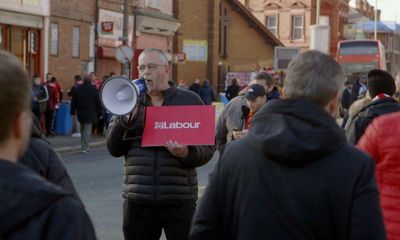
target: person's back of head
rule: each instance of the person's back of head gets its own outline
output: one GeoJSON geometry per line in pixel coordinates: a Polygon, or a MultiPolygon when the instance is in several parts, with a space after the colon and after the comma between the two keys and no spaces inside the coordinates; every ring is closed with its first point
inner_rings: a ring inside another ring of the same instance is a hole
{"type": "Polygon", "coordinates": [[[376,97],[377,95],[382,94],[386,94],[390,96],[392,96],[396,91],[396,85],[394,79],[391,75],[391,74],[383,70],[375,69],[372,70],[368,72],[367,86],[369,94],[372,99],[376,97]]]}
{"type": "Polygon", "coordinates": [[[74,78],[75,82],[81,81],[82,79],[80,75],[75,75],[74,78]]]}
{"type": "Polygon", "coordinates": [[[267,91],[267,88],[273,85],[274,81],[270,74],[266,72],[259,72],[255,77],[253,82],[263,85],[266,89],[267,91]]]}
{"type": "Polygon", "coordinates": [[[344,80],[345,78],[342,69],[338,63],[330,56],[318,51],[307,51],[296,56],[290,63],[288,67],[286,79],[283,88],[284,98],[289,99],[306,99],[311,101],[324,108],[333,99],[338,97],[338,93],[340,93],[344,86],[344,80]]]}
{"type": "Polygon", "coordinates": [[[30,109],[31,85],[27,75],[21,63],[17,58],[6,52],[0,50],[0,110],[1,114],[0,121],[0,148],[6,146],[8,140],[13,139],[17,145],[12,146],[20,155],[24,150],[30,135],[31,123],[30,109]]]}
{"type": "Polygon", "coordinates": [[[232,80],[232,85],[238,85],[239,81],[238,83],[238,78],[237,80],[236,78],[232,80]]]}
{"type": "Polygon", "coordinates": [[[83,82],[85,85],[89,85],[90,84],[91,86],[92,83],[90,75],[85,75],[83,78],[83,82]]]}
{"type": "Polygon", "coordinates": [[[0,180],[2,187],[0,214],[1,223],[0,232],[0,239],[41,239],[45,236],[58,236],[57,239],[96,239],[94,229],[87,214],[79,202],[73,199],[68,193],[39,177],[31,170],[19,164],[15,164],[25,151],[31,136],[31,130],[32,116],[29,108],[31,93],[31,84],[21,63],[17,58],[6,52],[0,51],[0,138],[0,180]]]}

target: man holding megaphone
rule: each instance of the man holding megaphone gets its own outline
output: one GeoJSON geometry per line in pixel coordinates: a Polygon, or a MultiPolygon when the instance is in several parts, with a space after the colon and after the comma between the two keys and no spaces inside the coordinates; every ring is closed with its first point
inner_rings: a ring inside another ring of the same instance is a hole
{"type": "MultiPolygon", "coordinates": [[[[181,144],[173,139],[167,141],[163,147],[141,147],[141,139],[145,125],[145,106],[204,105],[199,96],[190,91],[177,88],[173,82],[168,80],[169,66],[168,59],[165,53],[158,49],[146,49],[140,54],[138,69],[140,77],[144,79],[147,91],[138,94],[136,106],[128,116],[113,116],[106,135],[107,145],[110,154],[116,157],[124,156],[124,178],[123,195],[125,199],[123,207],[123,230],[125,239],[159,239],[163,228],[168,239],[188,239],[191,219],[195,209],[198,188],[196,168],[208,162],[214,153],[214,146],[189,146],[181,144]]],[[[124,90],[117,90],[117,98],[124,99],[124,90]]],[[[124,89],[120,87],[112,87],[116,89],[124,89]]],[[[106,98],[107,94],[103,94],[102,98],[106,98]]]]}

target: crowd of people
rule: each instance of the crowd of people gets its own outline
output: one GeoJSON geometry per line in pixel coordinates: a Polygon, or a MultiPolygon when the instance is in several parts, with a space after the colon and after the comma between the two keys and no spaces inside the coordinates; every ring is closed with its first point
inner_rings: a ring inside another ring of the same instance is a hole
{"type": "MultiPolygon", "coordinates": [[[[140,95],[137,108],[127,116],[113,116],[105,134],[108,151],[113,157],[124,157],[123,196],[123,232],[125,239],[159,239],[163,229],[168,239],[400,239],[400,163],[398,146],[400,142],[400,105],[396,99],[400,94],[400,74],[394,79],[387,71],[375,69],[355,79],[346,81],[341,66],[330,56],[317,51],[307,51],[296,56],[289,64],[283,86],[267,71],[260,71],[248,85],[244,87],[235,78],[225,91],[229,101],[216,123],[215,145],[186,145],[171,139],[160,147],[142,147],[141,140],[145,125],[145,111],[147,106],[205,105],[215,101],[215,93],[208,80],[196,80],[189,87],[182,81],[178,84],[169,79],[169,63],[166,55],[162,50],[150,48],[143,51],[138,58],[139,75],[145,80],[147,91],[140,95]],[[198,186],[196,168],[208,163],[216,150],[219,154],[219,159],[210,177],[209,183],[198,205],[198,186]],[[340,111],[345,121],[341,126],[336,122],[340,111]]],[[[96,239],[93,226],[63,164],[40,134],[40,122],[32,123],[31,110],[43,120],[52,91],[57,92],[56,79],[51,76],[46,84],[35,78],[32,88],[22,66],[16,58],[5,52],[0,52],[0,127],[0,202],[0,239],[96,239]]],[[[66,95],[72,97],[71,112],[81,124],[82,150],[88,152],[87,143],[92,127],[103,114],[98,94],[101,83],[93,74],[89,76],[75,76],[75,84],[66,95]]],[[[55,110],[63,95],[55,94],[55,110]]]]}
{"type": "Polygon", "coordinates": [[[68,97],[70,104],[73,125],[71,130],[73,134],[81,136],[82,144],[82,152],[86,154],[89,150],[88,146],[89,136],[93,134],[103,136],[108,127],[111,116],[109,112],[104,109],[101,105],[99,94],[103,82],[109,78],[115,75],[115,72],[111,72],[107,75],[103,77],[103,81],[99,80],[93,71],[88,75],[74,75],[74,85],[67,91],[66,96],[64,96],[64,91],[61,85],[51,73],[47,73],[44,81],[38,76],[33,76],[32,90],[31,109],[35,117],[39,122],[39,133],[47,138],[56,136],[55,127],[56,122],[55,120],[62,101],[68,97]]]}

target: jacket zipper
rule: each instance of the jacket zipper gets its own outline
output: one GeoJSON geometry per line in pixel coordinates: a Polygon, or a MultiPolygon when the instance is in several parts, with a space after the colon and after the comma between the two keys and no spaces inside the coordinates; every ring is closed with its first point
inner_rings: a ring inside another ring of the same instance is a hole
{"type": "Polygon", "coordinates": [[[155,157],[154,155],[155,160],[154,167],[154,173],[155,177],[154,181],[155,195],[156,204],[157,203],[159,202],[159,192],[158,175],[158,150],[155,151],[155,157]]]}

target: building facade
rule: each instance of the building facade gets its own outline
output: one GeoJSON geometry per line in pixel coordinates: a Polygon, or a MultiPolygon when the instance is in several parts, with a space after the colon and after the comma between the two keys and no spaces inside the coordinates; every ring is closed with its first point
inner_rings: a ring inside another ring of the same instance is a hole
{"type": "MultiPolygon", "coordinates": [[[[130,2],[130,11],[128,37],[128,46],[131,47],[134,54],[130,66],[130,72],[131,78],[138,78],[138,73],[137,68],[139,54],[146,48],[158,48],[164,50],[167,54],[170,60],[172,59],[172,50],[173,38],[180,25],[178,21],[172,16],[172,0],[139,0],[130,2]]],[[[103,76],[108,74],[112,71],[119,75],[121,71],[121,63],[115,59],[115,53],[117,48],[123,43],[117,39],[122,36],[123,22],[123,0],[116,1],[112,2],[104,0],[100,0],[98,8],[98,17],[97,54],[97,58],[96,71],[99,76],[103,76]],[[111,29],[105,29],[106,23],[111,29]]]]}
{"type": "Polygon", "coordinates": [[[48,37],[49,33],[48,29],[50,13],[50,0],[21,1],[7,0],[2,0],[0,3],[0,49],[8,51],[17,56],[25,67],[29,76],[32,77],[36,75],[41,75],[42,77],[47,70],[48,56],[48,37]]]}
{"type": "MultiPolygon", "coordinates": [[[[139,0],[135,12],[135,17],[136,21],[135,28],[135,33],[136,33],[133,44],[135,47],[135,53],[132,65],[135,66],[133,69],[133,77],[135,78],[139,75],[136,68],[138,61],[138,55],[146,48],[158,48],[166,52],[169,59],[171,62],[174,56],[173,45],[175,35],[181,25],[179,21],[173,16],[173,0],[139,0]]],[[[174,69],[171,68],[171,79],[173,74],[174,69]]]]}
{"type": "Polygon", "coordinates": [[[79,75],[87,74],[94,70],[94,33],[95,11],[95,0],[71,0],[67,1],[51,0],[50,8],[51,14],[49,26],[49,43],[48,52],[49,56],[48,71],[61,83],[64,89],[69,89],[74,83],[74,75],[81,74],[79,75]]]}
{"type": "MultiPolygon", "coordinates": [[[[309,49],[310,45],[310,26],[316,24],[316,10],[317,0],[240,0],[240,2],[248,8],[258,20],[264,24],[286,47],[293,47],[298,48],[303,51],[309,49]]],[[[336,56],[337,44],[339,40],[344,39],[343,32],[343,27],[347,20],[349,12],[349,0],[321,0],[321,5],[319,23],[322,25],[329,25],[331,38],[330,45],[330,49],[331,55],[336,56]]]]}
{"type": "MultiPolygon", "coordinates": [[[[348,20],[344,27],[344,38],[347,39],[361,39],[365,38],[363,31],[359,30],[357,31],[355,24],[370,21],[374,21],[375,15],[375,8],[369,4],[366,0],[356,0],[356,8],[350,7],[348,20]]],[[[381,10],[377,9],[377,20],[380,21],[381,10]]]]}
{"type": "MultiPolygon", "coordinates": [[[[124,1],[122,0],[111,1],[103,0],[97,1],[96,11],[97,13],[96,18],[97,25],[95,38],[96,48],[96,59],[95,72],[100,79],[104,76],[109,75],[110,72],[114,72],[119,75],[121,71],[121,63],[117,61],[115,57],[116,49],[124,43],[117,39],[123,36],[123,19],[124,1]]],[[[129,16],[128,39],[128,46],[132,47],[133,32],[134,26],[134,21],[133,10],[135,0],[130,2],[129,16]]]]}
{"type": "Polygon", "coordinates": [[[273,66],[274,53],[274,46],[282,46],[282,43],[272,34],[267,30],[265,26],[261,23],[237,0],[211,0],[207,1],[187,0],[175,1],[174,13],[181,25],[176,36],[176,44],[174,44],[176,56],[173,62],[175,73],[173,77],[174,81],[185,81],[188,86],[197,78],[202,80],[209,79],[213,87],[220,92],[224,90],[225,86],[225,78],[227,72],[246,72],[257,71],[264,67],[267,68],[273,66]]]}

